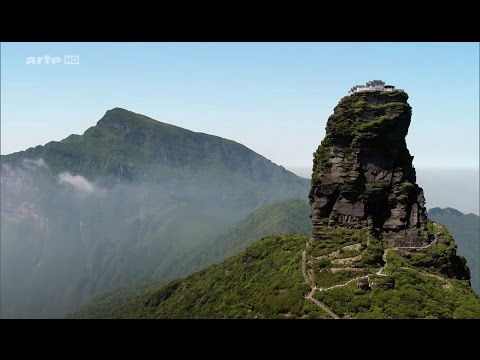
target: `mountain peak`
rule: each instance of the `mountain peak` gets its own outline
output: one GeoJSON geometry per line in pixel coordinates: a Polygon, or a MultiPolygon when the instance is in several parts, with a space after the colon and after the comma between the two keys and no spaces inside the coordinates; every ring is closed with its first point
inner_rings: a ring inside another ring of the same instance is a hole
{"type": "Polygon", "coordinates": [[[120,117],[135,117],[140,116],[145,117],[142,115],[126,109],[118,107],[116,107],[109,110],[107,110],[105,114],[100,121],[105,118],[109,119],[115,116],[120,117]]]}
{"type": "Polygon", "coordinates": [[[107,129],[113,132],[118,134],[120,133],[124,134],[129,132],[132,127],[141,126],[162,125],[167,125],[148,117],[128,110],[123,108],[116,107],[107,111],[103,117],[97,122],[97,126],[103,128],[107,129]]]}
{"type": "Polygon", "coordinates": [[[448,215],[453,216],[461,216],[465,214],[456,209],[449,207],[444,208],[436,207],[429,210],[429,215],[436,216],[448,215]]]}
{"type": "Polygon", "coordinates": [[[408,95],[402,90],[357,92],[342,98],[327,121],[326,136],[315,153],[310,198],[312,209],[313,238],[317,237],[322,225],[336,225],[352,227],[372,227],[384,232],[389,241],[397,245],[405,244],[420,246],[429,243],[427,237],[418,235],[426,228],[426,213],[423,191],[416,183],[416,177],[412,162],[413,158],[407,149],[405,140],[411,120],[411,108],[407,101],[408,95]]]}
{"type": "Polygon", "coordinates": [[[119,107],[116,107],[106,111],[108,112],[105,113],[115,112],[116,113],[122,113],[133,114],[137,114],[127,109],[119,107]]]}

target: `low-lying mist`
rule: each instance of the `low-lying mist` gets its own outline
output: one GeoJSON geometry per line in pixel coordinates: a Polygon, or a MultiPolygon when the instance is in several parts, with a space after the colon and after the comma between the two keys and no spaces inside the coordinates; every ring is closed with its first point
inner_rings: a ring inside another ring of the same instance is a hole
{"type": "Polygon", "coordinates": [[[1,318],[17,317],[38,318],[61,317],[86,303],[93,297],[111,290],[148,280],[165,281],[185,274],[189,268],[176,269],[175,262],[199,248],[206,248],[222,233],[254,209],[267,203],[293,196],[265,184],[257,184],[245,179],[238,179],[235,174],[223,174],[205,179],[187,171],[177,173],[173,176],[166,176],[164,169],[149,181],[131,183],[119,182],[114,185],[104,185],[101,179],[88,180],[83,176],[66,172],[54,173],[42,159],[24,159],[18,167],[4,162],[1,172],[1,318]]]}

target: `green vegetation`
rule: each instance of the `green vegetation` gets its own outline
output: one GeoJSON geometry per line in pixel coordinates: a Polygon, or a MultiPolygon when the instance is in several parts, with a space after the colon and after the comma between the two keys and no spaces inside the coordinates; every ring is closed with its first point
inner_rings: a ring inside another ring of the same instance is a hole
{"type": "Polygon", "coordinates": [[[217,238],[213,243],[210,249],[203,249],[200,253],[195,252],[188,258],[190,263],[199,262],[198,268],[202,268],[215,262],[224,260],[228,257],[236,254],[243,250],[260,238],[276,234],[302,234],[308,236],[311,234],[311,224],[310,217],[311,209],[307,202],[295,199],[291,199],[274,203],[255,210],[231,230],[217,238]]]}
{"type": "MultiPolygon", "coordinates": [[[[470,289],[464,260],[456,255],[456,244],[446,229],[429,222],[427,226],[430,236],[439,240],[431,246],[415,251],[389,248],[381,239],[369,234],[366,229],[324,227],[319,239],[314,241],[305,236],[310,233],[309,205],[299,200],[288,200],[251,211],[274,200],[303,196],[306,192],[307,182],[235,142],[174,127],[122,109],[113,109],[82,135],[72,135],[63,140],[2,157],[2,161],[11,166],[20,166],[22,160],[43,158],[49,167],[46,177],[31,182],[35,185],[16,193],[1,190],[10,196],[7,202],[25,206],[23,196],[36,203],[32,207],[37,213],[18,222],[5,222],[2,205],[2,250],[2,266],[13,270],[2,274],[2,283],[8,283],[7,316],[59,316],[99,294],[92,303],[69,316],[76,318],[324,318],[331,315],[311,299],[311,295],[341,317],[417,318],[463,318],[480,317],[480,299],[470,289]],[[100,196],[76,197],[56,183],[56,177],[61,170],[84,176],[102,188],[100,196]],[[195,273],[190,273],[235,254],[239,254],[195,273]],[[237,221],[249,213],[248,217],[232,228],[237,221]],[[114,291],[120,285],[135,286],[114,291]],[[36,219],[49,219],[48,226],[36,219]],[[130,189],[126,184],[139,186],[130,189]]],[[[376,136],[386,123],[409,108],[403,91],[388,93],[390,103],[371,104],[367,93],[344,98],[329,122],[329,132],[335,131],[339,145],[327,136],[314,155],[313,182],[317,181],[319,172],[330,168],[332,147],[336,145],[347,159],[351,159],[359,142],[376,136]]],[[[414,185],[404,181],[388,200],[405,200],[414,185]]],[[[14,208],[5,212],[10,216],[26,210],[14,208]]],[[[368,190],[381,190],[384,184],[373,184],[368,190]]],[[[6,297],[2,290],[2,316],[6,297]]]]}
{"type": "Polygon", "coordinates": [[[337,111],[331,115],[327,123],[327,129],[330,134],[334,134],[338,137],[352,138],[355,132],[357,124],[355,120],[356,118],[355,114],[352,109],[344,109],[342,108],[337,111]]]}
{"type": "Polygon", "coordinates": [[[395,91],[391,92],[381,92],[381,94],[376,94],[378,92],[358,93],[344,97],[337,106],[327,122],[327,134],[326,138],[329,144],[322,143],[314,155],[314,169],[321,170],[326,170],[329,166],[330,149],[331,143],[335,138],[335,144],[340,148],[347,160],[352,160],[353,156],[353,149],[357,147],[366,140],[374,138],[378,136],[385,124],[403,113],[409,113],[411,109],[407,102],[408,96],[402,91],[395,91]],[[386,102],[377,103],[378,95],[386,102]]]}
{"type": "Polygon", "coordinates": [[[325,138],[321,143],[313,154],[313,172],[311,181],[313,185],[314,184],[319,181],[318,176],[319,174],[332,166],[332,163],[330,162],[331,154],[331,147],[329,139],[325,138]]]}
{"type": "Polygon", "coordinates": [[[59,142],[52,141],[45,145],[8,155],[1,155],[2,163],[19,165],[24,158],[33,159],[43,158],[54,174],[64,171],[82,175],[91,180],[97,180],[104,185],[112,185],[120,182],[136,182],[151,181],[157,177],[178,179],[179,175],[192,176],[208,179],[231,171],[254,180],[267,180],[276,185],[286,180],[292,185],[300,180],[294,174],[276,165],[242,145],[233,141],[202,133],[197,133],[152,119],[121,108],[116,108],[106,112],[96,125],[87,129],[83,135],[72,135],[59,142]],[[172,167],[180,170],[175,173],[171,171],[172,167]]]}
{"type": "Polygon", "coordinates": [[[382,241],[370,235],[370,240],[368,245],[363,253],[361,260],[355,262],[354,266],[359,267],[366,268],[377,267],[383,264],[382,255],[383,257],[384,247],[382,241]]]}
{"type": "Polygon", "coordinates": [[[314,168],[319,170],[323,170],[329,167],[331,167],[331,163],[329,161],[331,155],[330,152],[331,151],[330,144],[328,138],[325,138],[321,143],[317,149],[317,151],[312,155],[314,156],[313,160],[314,168]]]}
{"type": "Polygon", "coordinates": [[[431,277],[415,269],[405,269],[400,267],[408,265],[395,251],[390,251],[388,259],[388,277],[374,276],[370,278],[372,285],[372,290],[363,290],[357,289],[356,284],[352,283],[344,287],[335,288],[325,292],[317,292],[315,297],[329,305],[338,315],[345,317],[366,318],[480,318],[480,298],[474,294],[466,281],[455,280],[451,279],[443,280],[431,277]]]}
{"type": "Polygon", "coordinates": [[[472,286],[480,295],[480,220],[479,216],[472,213],[468,214],[464,214],[455,209],[449,208],[442,209],[438,208],[433,208],[428,211],[429,218],[441,224],[445,225],[453,236],[458,247],[458,253],[466,258],[467,264],[470,270],[472,286]]]}
{"type": "Polygon", "coordinates": [[[372,139],[378,136],[385,124],[392,120],[403,113],[412,111],[410,107],[406,102],[408,97],[403,91],[394,91],[392,92],[382,92],[381,97],[385,102],[383,103],[377,103],[378,97],[375,97],[375,101],[371,101],[376,92],[365,93],[357,93],[343,98],[337,106],[327,122],[327,133],[325,138],[319,146],[314,154],[312,182],[313,186],[317,183],[319,173],[328,169],[332,166],[330,159],[332,156],[332,145],[340,150],[347,161],[352,161],[354,158],[354,149],[367,140],[372,139]]]}
{"type": "Polygon", "coordinates": [[[414,265],[409,258],[398,251],[386,248],[381,240],[367,234],[364,230],[325,227],[322,231],[322,240],[314,241],[300,235],[277,235],[261,239],[237,256],[182,279],[148,292],[119,307],[110,316],[114,318],[323,318],[331,317],[322,308],[305,298],[310,290],[302,274],[302,252],[306,250],[306,265],[308,274],[313,269],[313,285],[324,289],[315,291],[314,296],[340,317],[367,318],[480,318],[480,299],[469,286],[468,282],[429,272],[414,265]],[[351,269],[351,255],[358,257],[360,253],[361,259],[353,264],[360,270],[351,269]],[[363,279],[368,288],[357,288],[357,278],[363,279]],[[386,264],[382,261],[382,253],[387,249],[386,264]],[[385,266],[383,275],[376,273],[385,266]]]}
{"type": "Polygon", "coordinates": [[[301,251],[309,238],[302,235],[278,235],[260,240],[240,254],[220,264],[212,266],[204,270],[145,294],[114,311],[111,317],[118,318],[279,318],[308,316],[311,312],[319,310],[304,301],[304,295],[309,287],[304,284],[301,271],[301,251]]]}
{"type": "Polygon", "coordinates": [[[353,161],[354,159],[354,153],[352,148],[350,147],[345,147],[340,149],[343,155],[347,161],[353,161]]]}
{"type": "Polygon", "coordinates": [[[441,281],[427,277],[418,272],[405,270],[398,270],[392,274],[395,284],[393,289],[385,291],[381,288],[375,288],[370,291],[357,289],[354,283],[347,286],[333,289],[327,292],[317,292],[316,297],[330,306],[339,315],[344,317],[367,318],[480,318],[480,301],[465,284],[454,281],[452,287],[444,288],[441,281]]]}
{"type": "Polygon", "coordinates": [[[465,279],[469,275],[469,270],[466,264],[466,259],[462,256],[457,256],[457,247],[452,237],[448,232],[446,228],[442,226],[437,226],[429,220],[427,226],[429,234],[436,237],[440,240],[430,247],[420,252],[414,252],[407,257],[411,265],[418,267],[425,268],[430,271],[437,271],[441,274],[451,277],[456,277],[460,279],[465,279]]]}
{"type": "MultiPolygon", "coordinates": [[[[176,274],[184,275],[203,268],[214,263],[222,261],[231,256],[237,254],[259,239],[271,235],[281,233],[295,233],[310,235],[311,231],[311,224],[309,216],[311,211],[310,207],[306,202],[301,200],[292,199],[271,204],[254,211],[232,229],[221,235],[207,248],[198,248],[186,255],[182,255],[173,260],[175,267],[176,274]]],[[[76,318],[99,318],[108,317],[116,307],[125,303],[153,286],[159,287],[158,281],[145,285],[141,285],[116,291],[100,296],[93,300],[89,304],[70,315],[76,318]]]]}
{"type": "MultiPolygon", "coordinates": [[[[221,249],[211,251],[217,238],[258,208],[277,201],[293,198],[306,199],[311,181],[299,177],[238,143],[218,137],[194,132],[157,121],[119,108],[107,112],[101,120],[82,135],[72,135],[63,140],[1,157],[2,167],[2,206],[1,229],[2,247],[1,258],[2,270],[1,317],[60,317],[87,303],[93,298],[122,287],[130,287],[146,281],[166,282],[197,270],[202,266],[226,258],[221,249]],[[92,191],[83,192],[58,180],[59,173],[65,171],[76,177],[72,180],[90,185],[92,191]],[[37,160],[41,158],[49,168],[25,168],[24,159],[37,160]],[[30,216],[21,219],[25,206],[31,208],[30,216]],[[204,254],[199,261],[192,254],[204,254]]],[[[236,251],[244,245],[241,237],[224,251],[236,251]]],[[[272,221],[271,231],[290,231],[296,228],[274,226],[272,221]]],[[[298,216],[303,218],[304,212],[299,211],[298,216]]],[[[293,207],[288,215],[293,218],[293,207]]],[[[262,235],[260,231],[250,236],[262,235]]]]}
{"type": "Polygon", "coordinates": [[[365,270],[360,271],[356,271],[348,270],[336,272],[335,273],[327,270],[322,271],[317,271],[315,275],[315,280],[314,284],[318,287],[328,287],[336,285],[341,284],[357,277],[365,275],[369,272],[365,270]]]}
{"type": "Polygon", "coordinates": [[[318,241],[311,242],[309,248],[309,255],[312,257],[319,257],[331,253],[332,251],[339,250],[345,246],[359,243],[366,246],[368,236],[366,230],[362,229],[356,229],[337,227],[339,228],[327,228],[321,233],[318,241]]]}
{"type": "Polygon", "coordinates": [[[389,200],[392,201],[396,200],[400,202],[402,202],[408,200],[409,196],[412,192],[415,187],[412,183],[406,181],[402,183],[395,185],[394,189],[393,190],[394,192],[390,195],[389,196],[389,200]]]}
{"type": "MultiPolygon", "coordinates": [[[[411,254],[407,252],[403,253],[385,247],[381,240],[374,237],[369,237],[369,245],[363,250],[361,259],[347,266],[360,267],[362,271],[354,272],[348,268],[341,272],[328,272],[334,267],[332,258],[338,258],[338,251],[330,252],[329,258],[322,258],[320,267],[314,260],[313,267],[315,274],[315,285],[322,287],[333,287],[325,291],[316,291],[314,296],[328,306],[340,317],[371,318],[480,318],[480,298],[474,294],[469,286],[468,281],[455,279],[454,273],[450,272],[442,274],[434,268],[426,269],[414,259],[418,256],[427,256],[434,253],[438,262],[454,268],[450,262],[455,258],[455,244],[446,230],[429,222],[428,227],[430,231],[435,231],[440,241],[431,247],[411,254]],[[357,289],[357,284],[360,280],[347,283],[348,279],[354,279],[367,275],[369,280],[362,279],[369,288],[357,289]],[[382,256],[385,250],[387,263],[383,263],[382,256]],[[378,268],[384,268],[383,273],[377,274],[378,268]],[[342,284],[346,286],[337,286],[342,284]]],[[[317,255],[308,251],[311,259],[317,255]]],[[[342,254],[340,259],[345,258],[342,254]]]]}
{"type": "Polygon", "coordinates": [[[402,183],[401,183],[398,189],[401,192],[406,192],[410,190],[411,189],[413,189],[414,185],[411,183],[407,181],[406,181],[402,183]]]}
{"type": "Polygon", "coordinates": [[[393,98],[400,99],[403,101],[401,102],[406,102],[408,99],[408,95],[405,91],[397,89],[394,90],[390,92],[386,92],[386,95],[393,98]]]}
{"type": "Polygon", "coordinates": [[[344,258],[353,257],[360,255],[367,247],[367,245],[365,244],[361,244],[361,246],[357,249],[358,248],[351,249],[341,248],[338,250],[340,257],[340,258],[344,258]]]}
{"type": "Polygon", "coordinates": [[[126,303],[132,299],[154,288],[157,288],[163,284],[156,282],[146,282],[148,283],[138,285],[134,287],[121,289],[101,295],[93,299],[85,306],[66,316],[66,318],[73,319],[100,319],[109,317],[114,309],[126,303]]]}
{"type": "Polygon", "coordinates": [[[383,116],[376,117],[371,119],[370,121],[362,123],[357,127],[357,132],[362,133],[373,132],[378,130],[379,126],[383,124],[386,120],[387,121],[391,119],[391,117],[386,115],[381,115],[383,116]]]}
{"type": "Polygon", "coordinates": [[[314,285],[323,288],[341,284],[358,277],[367,275],[377,271],[378,268],[384,264],[382,258],[384,249],[381,241],[370,235],[365,230],[342,228],[326,228],[318,241],[310,241],[308,248],[308,260],[311,268],[315,275],[314,285]]]}

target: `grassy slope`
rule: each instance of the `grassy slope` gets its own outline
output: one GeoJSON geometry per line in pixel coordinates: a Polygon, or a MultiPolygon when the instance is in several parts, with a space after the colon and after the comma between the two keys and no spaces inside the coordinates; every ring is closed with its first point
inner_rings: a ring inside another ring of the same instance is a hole
{"type": "Polygon", "coordinates": [[[67,315],[66,318],[75,319],[100,319],[109,317],[114,309],[129,302],[134,298],[141,295],[146,292],[163,285],[162,283],[154,282],[146,282],[133,287],[124,288],[107,293],[97,297],[92,300],[86,305],[75,311],[67,315]]]}
{"type": "Polygon", "coordinates": [[[427,262],[422,262],[423,257],[432,257],[441,262],[455,252],[455,246],[445,229],[438,230],[447,241],[436,244],[412,257],[402,255],[401,251],[391,249],[386,252],[387,264],[384,275],[375,275],[385,264],[382,259],[385,250],[382,242],[366,234],[363,230],[336,228],[324,228],[324,240],[305,246],[309,239],[302,235],[276,235],[260,240],[238,255],[180,280],[174,281],[157,289],[152,289],[115,310],[111,318],[241,318],[330,317],[322,308],[305,298],[311,286],[327,289],[323,291],[317,291],[312,295],[340,317],[399,318],[480,318],[480,299],[472,290],[467,281],[447,277],[427,262]],[[357,288],[357,280],[347,283],[351,279],[368,275],[369,289],[363,290],[357,288]],[[310,277],[308,286],[302,274],[302,252],[306,249],[306,271],[310,277]],[[349,268],[341,271],[331,271],[339,267],[349,268]],[[331,285],[346,285],[329,289],[331,285]]]}
{"type": "MultiPolygon", "coordinates": [[[[186,257],[179,258],[176,264],[177,272],[184,275],[191,273],[193,269],[200,269],[219,261],[222,261],[232,255],[237,254],[259,239],[271,235],[281,233],[296,233],[310,235],[310,206],[303,200],[291,199],[270,204],[254,211],[231,230],[216,239],[212,246],[205,250],[198,250],[186,257]]],[[[160,286],[155,282],[119,290],[97,297],[85,306],[69,316],[75,318],[100,318],[108,316],[114,308],[125,303],[146,290],[160,286]]]]}
{"type": "Polygon", "coordinates": [[[276,235],[259,241],[240,254],[220,264],[214,265],[184,279],[172,282],[156,290],[152,290],[121,307],[113,313],[112,317],[141,318],[240,318],[275,317],[290,313],[295,316],[301,316],[317,309],[304,301],[303,297],[308,288],[303,282],[301,270],[301,252],[308,238],[302,235],[276,235]]]}
{"type": "Polygon", "coordinates": [[[270,204],[256,210],[249,215],[231,230],[217,238],[210,248],[197,252],[186,258],[189,264],[195,263],[198,269],[202,268],[215,262],[222,261],[228,257],[237,254],[259,239],[274,234],[290,234],[294,233],[310,235],[311,231],[311,222],[309,217],[311,212],[310,207],[307,202],[297,199],[290,199],[270,204]]]}

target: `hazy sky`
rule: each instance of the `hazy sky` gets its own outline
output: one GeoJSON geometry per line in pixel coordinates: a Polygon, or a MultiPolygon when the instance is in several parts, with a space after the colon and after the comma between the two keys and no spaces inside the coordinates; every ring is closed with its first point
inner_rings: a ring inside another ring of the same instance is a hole
{"type": "Polygon", "coordinates": [[[235,140],[287,168],[311,167],[312,154],[324,136],[326,120],[339,100],[354,85],[378,78],[407,91],[413,114],[407,142],[417,167],[458,167],[479,169],[479,43],[473,43],[17,43],[1,43],[1,153],[6,154],[55,140],[60,140],[72,133],[81,134],[100,119],[109,108],[122,107],[178,126],[235,140]],[[55,64],[27,64],[27,57],[59,56],[62,62],[55,64]],[[64,55],[79,55],[79,65],[64,64],[64,55]]]}

